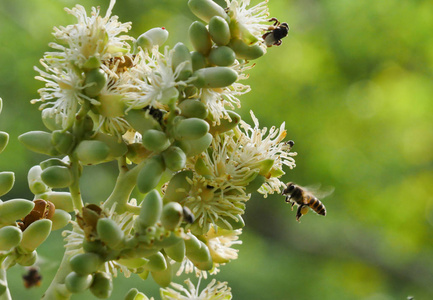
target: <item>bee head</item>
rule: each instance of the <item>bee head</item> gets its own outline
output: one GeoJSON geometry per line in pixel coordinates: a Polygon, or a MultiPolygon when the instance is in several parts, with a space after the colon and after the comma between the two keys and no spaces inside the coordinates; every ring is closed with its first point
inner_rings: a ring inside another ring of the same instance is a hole
{"type": "Polygon", "coordinates": [[[287,23],[284,22],[280,24],[280,27],[284,27],[288,29],[286,30],[289,30],[289,27],[287,23]]]}
{"type": "Polygon", "coordinates": [[[292,193],[295,188],[295,186],[292,182],[288,182],[290,183],[287,183],[287,187],[286,188],[283,192],[283,195],[287,195],[292,193]]]}

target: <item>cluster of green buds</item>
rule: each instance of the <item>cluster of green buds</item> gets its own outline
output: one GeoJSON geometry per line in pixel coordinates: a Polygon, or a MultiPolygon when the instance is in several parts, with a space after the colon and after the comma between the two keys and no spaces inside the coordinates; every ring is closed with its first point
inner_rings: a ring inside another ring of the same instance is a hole
{"type": "MultiPolygon", "coordinates": [[[[30,169],[28,176],[29,187],[34,196],[34,200],[14,199],[0,204],[0,257],[8,257],[8,267],[14,264],[31,265],[35,262],[37,248],[53,231],[72,223],[72,230],[64,231],[66,246],[65,257],[52,283],[44,295],[44,299],[67,299],[73,294],[89,290],[98,298],[109,298],[113,288],[113,279],[119,270],[126,276],[134,273],[145,279],[150,275],[161,287],[161,299],[177,299],[173,275],[192,272],[201,277],[218,272],[219,267],[237,258],[237,250],[231,247],[240,243],[238,238],[245,224],[242,216],[252,192],[258,191],[266,196],[275,192],[280,193],[285,184],[278,179],[284,174],[283,166],[294,167],[292,141],[284,142],[286,131],[284,126],[260,129],[258,121],[252,113],[254,127],[246,124],[234,110],[241,105],[238,96],[250,91],[250,87],[238,82],[247,78],[245,71],[252,67],[249,62],[264,55],[268,46],[261,36],[270,31],[266,1],[250,8],[248,0],[226,0],[226,9],[211,0],[188,0],[188,7],[201,20],[193,22],[189,28],[190,43],[178,43],[171,49],[167,46],[161,53],[160,48],[169,37],[166,28],[152,28],[136,38],[119,34],[130,30],[130,23],[121,23],[111,14],[115,1],[111,0],[105,17],[99,16],[99,9],[93,8],[91,16],[79,5],[67,11],[78,19],[79,23],[55,29],[56,43],[49,44],[55,51],[46,53],[41,62],[45,70],[36,69],[46,86],[39,90],[41,98],[31,102],[41,102],[42,120],[48,131],[32,131],[22,134],[18,139],[30,150],[51,157],[30,169]],[[91,204],[81,197],[80,178],[86,167],[112,161],[118,161],[119,174],[110,196],[103,203],[91,204]],[[135,188],[141,196],[139,201],[130,197],[135,188]]],[[[216,299],[231,299],[230,289],[224,283],[213,283],[203,291],[204,295],[218,295],[216,299]]],[[[12,186],[14,176],[0,174],[0,194],[12,186]]],[[[125,299],[148,299],[143,293],[133,288],[125,299]]]]}

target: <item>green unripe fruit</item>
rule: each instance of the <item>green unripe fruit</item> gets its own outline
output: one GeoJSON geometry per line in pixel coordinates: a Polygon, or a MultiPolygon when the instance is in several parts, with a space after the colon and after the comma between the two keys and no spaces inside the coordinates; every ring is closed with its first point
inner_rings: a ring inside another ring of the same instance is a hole
{"type": "Polygon", "coordinates": [[[211,126],[209,132],[213,134],[217,134],[226,132],[232,129],[238,125],[241,120],[241,118],[237,113],[228,110],[227,112],[230,119],[222,118],[219,125],[211,126]]]}
{"type": "MultiPolygon", "coordinates": [[[[63,160],[56,158],[51,158],[44,161],[43,161],[39,164],[41,169],[43,170],[49,167],[54,166],[61,166],[68,167],[68,164],[63,161],[63,160]]],[[[39,179],[40,177],[41,172],[42,174],[42,170],[39,174],[39,179]]]]}
{"type": "Polygon", "coordinates": [[[191,55],[192,65],[193,71],[206,67],[207,65],[206,57],[202,54],[200,52],[194,51],[190,53],[192,54],[191,55]]]}
{"type": "Polygon", "coordinates": [[[167,255],[172,259],[178,262],[182,262],[185,256],[185,250],[186,252],[185,244],[184,240],[181,240],[175,244],[168,247],[164,247],[164,250],[167,255]]]}
{"type": "Polygon", "coordinates": [[[137,187],[141,193],[147,193],[157,186],[161,178],[162,174],[165,170],[165,166],[162,157],[159,155],[149,158],[142,169],[139,173],[137,179],[137,187]]]}
{"type": "Polygon", "coordinates": [[[153,151],[158,153],[165,150],[166,149],[170,146],[170,141],[167,136],[163,131],[152,129],[150,129],[143,133],[142,138],[142,143],[147,150],[153,151]]]}
{"type": "Polygon", "coordinates": [[[24,253],[17,257],[16,261],[19,265],[24,266],[30,266],[34,265],[37,259],[37,252],[35,251],[33,251],[29,253],[24,253]]]}
{"type": "Polygon", "coordinates": [[[12,172],[0,172],[0,196],[2,196],[9,192],[12,188],[14,184],[15,178],[14,173],[12,172]]]}
{"type": "Polygon", "coordinates": [[[52,137],[51,133],[40,131],[31,131],[18,136],[19,141],[25,145],[28,149],[35,152],[52,156],[55,156],[59,154],[58,152],[51,143],[52,137]]]}
{"type": "Polygon", "coordinates": [[[138,229],[144,229],[155,224],[160,218],[162,210],[163,205],[162,200],[160,195],[157,190],[152,190],[146,195],[141,204],[141,207],[139,215],[136,220],[138,227],[138,229]]]}
{"type": "Polygon", "coordinates": [[[169,34],[167,30],[164,29],[166,28],[161,28],[157,27],[159,28],[153,28],[147,31],[138,37],[136,42],[137,46],[141,47],[143,50],[148,49],[150,50],[153,46],[160,46],[165,43],[167,39],[169,34]]]}
{"type": "Polygon", "coordinates": [[[141,267],[148,263],[149,260],[143,257],[136,257],[134,258],[125,258],[117,260],[118,263],[125,266],[130,269],[136,269],[141,267]]]}
{"type": "Polygon", "coordinates": [[[41,195],[42,200],[43,199],[52,202],[55,206],[57,211],[57,209],[59,209],[68,212],[72,212],[74,209],[72,197],[70,193],[68,192],[57,192],[51,191],[41,195]]]}
{"type": "Polygon", "coordinates": [[[209,62],[212,64],[219,66],[229,66],[233,64],[235,62],[236,56],[233,50],[230,48],[226,46],[220,46],[218,47],[212,48],[209,54],[209,62]]]}
{"type": "Polygon", "coordinates": [[[213,138],[212,134],[208,133],[202,137],[198,139],[192,140],[186,140],[182,142],[185,142],[186,149],[185,149],[181,147],[185,152],[188,158],[189,157],[194,156],[199,154],[206,150],[211,144],[213,138]]]}
{"type": "Polygon", "coordinates": [[[80,275],[84,275],[91,274],[95,272],[99,269],[103,262],[100,256],[94,253],[79,253],[81,254],[77,254],[70,259],[70,263],[71,269],[75,272],[80,275]]]}
{"type": "Polygon", "coordinates": [[[124,117],[131,126],[137,131],[143,135],[146,131],[150,129],[154,129],[161,130],[161,126],[159,124],[152,116],[148,115],[142,110],[133,109],[135,110],[130,110],[125,117],[124,117]]]}
{"type": "Polygon", "coordinates": [[[189,118],[185,119],[181,119],[176,122],[173,128],[175,138],[178,140],[189,139],[187,140],[194,139],[192,140],[198,139],[202,137],[208,133],[209,129],[209,124],[205,121],[201,119],[197,118],[189,118]]]}
{"type": "Polygon", "coordinates": [[[173,176],[169,182],[164,195],[164,203],[171,202],[179,202],[184,199],[187,195],[191,188],[191,184],[188,182],[187,178],[192,179],[193,175],[192,171],[188,170],[177,173],[173,176]]]}
{"type": "Polygon", "coordinates": [[[91,97],[95,97],[99,95],[100,91],[104,88],[105,85],[107,80],[107,76],[103,70],[99,68],[95,69],[93,69],[89,71],[85,74],[85,79],[84,84],[86,87],[84,88],[84,92],[87,96],[91,97]]]}
{"type": "Polygon", "coordinates": [[[34,207],[34,202],[23,199],[13,199],[0,203],[0,224],[14,224],[16,220],[23,218],[31,212],[34,207]]]}
{"type": "Polygon", "coordinates": [[[144,299],[148,300],[147,297],[145,298],[144,294],[142,298],[141,299],[139,294],[143,294],[139,292],[136,288],[133,288],[129,290],[124,299],[125,300],[144,300],[144,299]]]}
{"type": "Polygon", "coordinates": [[[54,130],[52,134],[52,141],[51,139],[52,144],[56,150],[60,153],[64,154],[68,154],[71,150],[75,144],[74,140],[75,140],[73,135],[69,132],[59,131],[61,130],[54,130]]]}
{"type": "Polygon", "coordinates": [[[237,72],[229,68],[225,67],[210,67],[208,68],[203,68],[198,70],[193,73],[193,76],[197,78],[195,80],[193,83],[196,87],[201,88],[217,88],[229,86],[237,80],[238,76],[237,72]]]}
{"type": "Polygon", "coordinates": [[[178,107],[181,111],[181,115],[187,118],[196,118],[205,119],[208,115],[208,110],[205,104],[199,100],[195,99],[189,99],[182,101],[178,106],[178,107]]]}
{"type": "Polygon", "coordinates": [[[188,5],[192,13],[199,18],[207,23],[209,23],[212,18],[212,17],[217,16],[221,17],[224,19],[229,20],[229,19],[226,13],[223,8],[213,1],[211,0],[189,0],[188,5]]]}
{"type": "Polygon", "coordinates": [[[40,245],[44,242],[49,235],[51,231],[52,225],[52,221],[48,219],[40,219],[32,223],[24,230],[20,246],[28,252],[30,252],[34,250],[40,245]]]}
{"type": "Polygon", "coordinates": [[[1,228],[0,229],[0,251],[8,251],[19,244],[22,238],[22,231],[18,228],[14,226],[6,226],[1,228]]]}
{"type": "Polygon", "coordinates": [[[98,98],[100,105],[95,107],[100,115],[111,118],[120,117],[124,115],[125,107],[125,103],[122,95],[112,94],[101,94],[98,98]]]}
{"type": "Polygon", "coordinates": [[[3,152],[3,151],[6,147],[8,143],[9,139],[9,137],[8,133],[1,131],[0,132],[0,153],[3,152]]]}
{"type": "Polygon", "coordinates": [[[116,137],[101,133],[97,133],[94,137],[94,140],[103,142],[109,149],[109,154],[107,159],[106,160],[110,158],[116,158],[122,156],[127,153],[128,149],[127,145],[126,144],[123,140],[121,141],[116,137]]]}
{"type": "Polygon", "coordinates": [[[90,287],[92,283],[93,279],[93,276],[89,274],[83,276],[78,274],[74,272],[71,272],[66,276],[65,281],[66,288],[72,293],[79,293],[84,291],[90,287]]]}
{"type": "Polygon", "coordinates": [[[212,267],[212,259],[208,248],[203,242],[199,240],[194,236],[194,239],[192,234],[189,234],[190,238],[189,240],[185,240],[186,250],[186,255],[198,268],[199,263],[201,270],[210,270],[212,267]]]}
{"type": "Polygon", "coordinates": [[[147,258],[149,259],[148,264],[144,265],[145,269],[146,269],[153,272],[157,272],[162,271],[167,269],[167,265],[168,265],[163,254],[161,252],[157,252],[157,253],[147,258]]]}
{"type": "Polygon", "coordinates": [[[52,166],[43,170],[41,174],[41,178],[45,184],[46,184],[51,187],[56,188],[64,188],[70,186],[73,180],[72,175],[69,168],[68,167],[60,166],[52,166]]]}
{"type": "Polygon", "coordinates": [[[101,66],[101,62],[100,59],[95,56],[91,56],[91,57],[87,59],[83,66],[83,69],[86,70],[96,69],[100,67],[101,66]]]}
{"type": "Polygon", "coordinates": [[[162,153],[162,155],[164,160],[165,166],[169,169],[173,171],[178,171],[185,167],[186,161],[186,156],[184,152],[183,152],[181,148],[174,146],[172,146],[162,153]]]}
{"type": "Polygon", "coordinates": [[[81,141],[74,151],[78,159],[85,165],[91,165],[100,163],[104,161],[108,156],[110,152],[110,148],[103,142],[96,140],[85,140],[81,141]]]}
{"type": "Polygon", "coordinates": [[[250,46],[245,43],[240,39],[236,38],[235,38],[230,41],[230,42],[228,46],[236,53],[236,57],[239,59],[252,60],[256,59],[264,55],[266,51],[262,47],[257,44],[252,45],[250,46]]]}
{"type": "Polygon", "coordinates": [[[56,208],[54,212],[54,215],[50,218],[52,222],[52,230],[56,230],[60,229],[64,227],[68,224],[71,219],[71,215],[67,212],[63,210],[56,208]]]}
{"type": "Polygon", "coordinates": [[[113,285],[111,276],[107,273],[103,272],[97,272],[93,277],[93,281],[90,287],[90,290],[94,296],[101,299],[105,299],[110,297],[113,289],[113,285]]]}
{"type": "Polygon", "coordinates": [[[151,272],[152,277],[157,284],[162,287],[167,287],[172,281],[172,277],[173,277],[172,273],[172,269],[171,264],[167,264],[167,268],[165,270],[157,272],[151,272]]]}
{"type": "Polygon", "coordinates": [[[209,32],[213,41],[218,45],[221,46],[227,45],[230,41],[231,35],[229,26],[225,19],[219,16],[215,16],[210,19],[209,24],[209,32]]]}
{"type": "Polygon", "coordinates": [[[204,55],[207,55],[211,49],[212,45],[211,37],[206,27],[203,23],[196,21],[194,22],[193,22],[189,28],[189,36],[194,49],[204,55]]]}
{"type": "Polygon", "coordinates": [[[106,243],[105,244],[111,248],[115,247],[121,243],[124,237],[124,233],[118,225],[112,219],[106,218],[100,218],[97,222],[97,231],[98,235],[102,242],[106,243]]]}
{"type": "Polygon", "coordinates": [[[181,64],[183,64],[176,80],[185,80],[189,78],[192,74],[192,64],[191,55],[187,47],[182,43],[178,43],[174,46],[173,50],[172,63],[172,67],[173,71],[176,71],[177,67],[181,64]]]}
{"type": "Polygon", "coordinates": [[[183,209],[181,205],[179,203],[175,202],[169,202],[163,207],[161,219],[161,223],[166,229],[171,231],[180,226],[182,220],[183,214],[183,209]]]}

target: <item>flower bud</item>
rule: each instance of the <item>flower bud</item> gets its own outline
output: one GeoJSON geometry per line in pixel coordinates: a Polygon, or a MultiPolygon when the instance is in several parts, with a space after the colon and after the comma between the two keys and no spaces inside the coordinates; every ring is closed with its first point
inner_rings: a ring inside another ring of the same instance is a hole
{"type": "Polygon", "coordinates": [[[121,243],[124,237],[124,233],[118,225],[112,219],[106,218],[100,218],[97,222],[97,227],[96,227],[98,235],[102,242],[104,242],[108,247],[113,248],[114,248],[121,243]]]}
{"type": "Polygon", "coordinates": [[[56,206],[56,212],[58,208],[59,209],[68,212],[72,212],[74,209],[72,197],[70,193],[68,192],[60,192],[50,191],[40,196],[43,199],[51,202],[56,206]]]}
{"type": "Polygon", "coordinates": [[[237,113],[228,110],[227,112],[230,118],[231,119],[225,119],[227,118],[220,119],[220,123],[219,125],[211,126],[209,132],[213,134],[217,134],[226,132],[234,128],[240,122],[241,118],[237,113]]]}
{"type": "Polygon", "coordinates": [[[95,56],[91,56],[91,57],[87,59],[85,63],[83,65],[83,69],[87,71],[92,69],[96,69],[100,67],[101,66],[101,62],[99,58],[95,56]]]}
{"type": "Polygon", "coordinates": [[[175,174],[170,180],[166,189],[164,196],[164,203],[173,202],[179,202],[184,199],[187,195],[191,188],[191,184],[187,180],[187,178],[192,179],[193,175],[192,171],[186,170],[175,174]]]}
{"type": "Polygon", "coordinates": [[[185,243],[183,239],[181,240],[175,244],[168,247],[164,247],[164,250],[167,255],[172,259],[178,262],[182,262],[185,256],[185,243]]]}
{"type": "Polygon", "coordinates": [[[93,281],[90,287],[90,290],[94,296],[98,298],[105,299],[110,297],[113,289],[113,285],[111,275],[107,273],[103,272],[97,272],[93,277],[93,281]]]}
{"type": "Polygon", "coordinates": [[[31,192],[36,195],[44,193],[50,190],[50,188],[42,181],[41,176],[42,171],[41,167],[39,165],[35,166],[34,166],[29,170],[28,177],[27,176],[29,187],[31,192]]]}
{"type": "Polygon", "coordinates": [[[20,265],[23,266],[30,266],[34,265],[37,259],[37,253],[35,250],[29,253],[23,253],[18,256],[15,261],[20,265]]]}
{"type": "Polygon", "coordinates": [[[84,92],[87,96],[91,97],[95,97],[99,95],[100,91],[102,90],[105,85],[107,80],[107,76],[103,70],[99,68],[96,68],[86,72],[85,77],[84,86],[85,84],[84,92]]]}
{"type": "Polygon", "coordinates": [[[64,154],[68,154],[72,149],[75,143],[74,144],[75,137],[70,133],[71,132],[65,131],[56,130],[52,132],[52,138],[51,142],[55,149],[60,153],[64,154]]]}
{"type": "Polygon", "coordinates": [[[240,215],[236,215],[236,220],[230,217],[224,218],[225,219],[220,218],[216,221],[216,225],[217,225],[223,229],[230,230],[234,230],[242,228],[245,226],[245,223],[243,219],[240,215]]]}
{"type": "Polygon", "coordinates": [[[0,153],[3,152],[3,151],[6,147],[8,143],[9,139],[9,137],[8,133],[1,131],[0,132],[0,153]]]}
{"type": "Polygon", "coordinates": [[[142,48],[143,50],[145,49],[149,49],[149,50],[154,46],[160,46],[165,43],[165,42],[168,38],[169,32],[164,28],[156,27],[158,28],[153,28],[147,31],[138,37],[136,42],[138,46],[142,48]]]}
{"type": "Polygon", "coordinates": [[[22,199],[13,199],[0,203],[0,224],[14,224],[16,220],[21,219],[30,213],[34,207],[34,202],[28,200],[22,199]]]}
{"type": "Polygon", "coordinates": [[[110,160],[110,158],[117,158],[122,156],[126,154],[128,150],[128,148],[126,144],[123,140],[119,141],[117,137],[101,133],[97,133],[94,137],[94,140],[103,142],[109,149],[109,154],[106,160],[110,160]]]}
{"type": "Polygon", "coordinates": [[[141,267],[148,263],[149,260],[147,258],[141,257],[137,257],[133,258],[123,258],[115,261],[118,263],[130,269],[136,269],[141,267]]]}
{"type": "Polygon", "coordinates": [[[73,256],[70,260],[70,265],[72,270],[76,273],[80,275],[84,275],[91,274],[97,271],[101,266],[103,262],[103,261],[100,256],[94,253],[81,253],[73,256]]]}
{"type": "Polygon", "coordinates": [[[205,104],[199,100],[197,99],[186,99],[179,104],[178,107],[181,111],[181,115],[187,118],[194,118],[205,119],[208,115],[208,110],[205,104]]]}
{"type": "Polygon", "coordinates": [[[60,120],[62,119],[55,117],[59,115],[54,112],[56,112],[55,108],[51,107],[50,107],[43,109],[41,115],[43,124],[50,130],[52,131],[57,130],[61,130],[62,128],[62,121],[60,120]]]}
{"type": "Polygon", "coordinates": [[[246,186],[246,190],[244,191],[248,194],[256,191],[265,183],[266,179],[264,176],[256,173],[256,175],[246,186]]]}
{"type": "MultiPolygon", "coordinates": [[[[133,288],[129,290],[129,291],[126,295],[124,299],[125,300],[149,300],[147,296],[146,296],[142,293],[137,290],[136,288],[133,288]]],[[[141,277],[141,274],[138,275],[141,277]]],[[[145,272],[148,273],[148,271],[145,272]]]]}
{"type": "Polygon", "coordinates": [[[51,133],[40,131],[31,131],[18,136],[19,141],[25,145],[28,149],[35,152],[44,154],[52,156],[55,156],[59,154],[58,152],[51,143],[52,137],[51,133]]]}
{"type": "Polygon", "coordinates": [[[237,80],[238,76],[237,72],[229,68],[225,67],[210,67],[208,68],[203,68],[198,70],[193,73],[193,76],[197,78],[195,80],[193,83],[196,87],[201,88],[217,88],[229,86],[237,80]]]}
{"type": "Polygon", "coordinates": [[[143,133],[142,138],[142,143],[147,150],[153,151],[158,153],[165,150],[166,149],[170,146],[170,141],[167,136],[163,131],[152,129],[150,129],[143,133]]]}
{"type": "Polygon", "coordinates": [[[206,57],[202,54],[201,53],[196,51],[192,51],[191,54],[192,65],[193,71],[206,67],[207,65],[206,57]]]}
{"type": "Polygon", "coordinates": [[[110,152],[110,148],[103,142],[96,140],[85,140],[81,141],[74,151],[80,161],[85,165],[92,165],[100,163],[104,161],[108,156],[110,152]]]}
{"type": "Polygon", "coordinates": [[[210,19],[209,24],[209,32],[213,41],[218,45],[221,46],[227,45],[230,41],[231,36],[230,33],[230,29],[228,24],[225,19],[219,16],[215,16],[210,19]]]}
{"type": "Polygon", "coordinates": [[[172,281],[172,277],[173,277],[171,264],[167,264],[167,268],[165,270],[157,272],[151,272],[152,277],[157,284],[162,287],[167,287],[172,281]]]}
{"type": "Polygon", "coordinates": [[[194,49],[204,55],[208,54],[212,46],[211,36],[210,35],[205,25],[198,21],[194,21],[189,28],[189,36],[194,49]]]}
{"type": "MultiPolygon", "coordinates": [[[[208,270],[212,269],[213,264],[209,249],[208,248],[203,242],[197,239],[195,241],[191,241],[191,239],[189,240],[185,240],[186,250],[186,256],[193,262],[195,266],[202,270],[208,270]]],[[[194,235],[190,235],[190,237],[191,237],[194,235]]]]}
{"type": "Polygon", "coordinates": [[[22,231],[18,228],[14,226],[7,226],[0,228],[0,251],[8,251],[17,246],[20,242],[22,238],[22,231]]]}
{"type": "Polygon", "coordinates": [[[171,147],[164,151],[162,154],[164,160],[165,166],[169,169],[173,171],[178,171],[185,167],[186,160],[186,156],[184,152],[183,152],[181,148],[175,146],[171,146],[171,147]]]}
{"type": "Polygon", "coordinates": [[[70,186],[73,180],[71,172],[69,168],[68,167],[60,166],[52,166],[43,170],[41,174],[41,179],[42,179],[44,183],[53,188],[64,188],[70,186]]]}
{"type": "MultiPolygon", "coordinates": [[[[51,158],[44,161],[43,161],[39,164],[41,169],[43,170],[49,167],[54,166],[61,166],[68,167],[68,164],[63,161],[63,160],[56,158],[51,158]]],[[[40,175],[43,172],[40,172],[39,177],[40,175]]]]}
{"type": "Polygon", "coordinates": [[[177,78],[177,80],[187,80],[192,74],[192,64],[191,55],[188,49],[184,44],[179,42],[174,46],[173,50],[172,63],[172,68],[175,72],[177,68],[180,64],[184,64],[183,65],[181,69],[177,78]]]}
{"type": "Polygon", "coordinates": [[[2,196],[9,192],[12,188],[14,184],[15,178],[14,173],[12,172],[0,172],[0,196],[2,196]]]}
{"type": "Polygon", "coordinates": [[[49,235],[51,231],[52,225],[52,221],[48,219],[41,219],[33,222],[24,230],[22,239],[20,245],[22,248],[28,252],[30,252],[34,250],[40,245],[44,242],[49,235]]]}
{"type": "Polygon", "coordinates": [[[89,274],[83,276],[78,274],[74,272],[70,272],[66,277],[65,280],[65,284],[68,290],[72,293],[79,293],[84,291],[90,287],[92,283],[93,279],[93,276],[89,274]]]}
{"type": "Polygon", "coordinates": [[[177,202],[170,202],[163,206],[163,208],[161,218],[161,223],[167,230],[171,230],[171,231],[180,226],[182,220],[183,214],[183,209],[181,205],[177,202]]]}
{"type": "Polygon", "coordinates": [[[151,157],[147,160],[144,166],[140,171],[137,178],[137,187],[141,193],[147,193],[157,186],[165,169],[165,166],[162,157],[159,155],[151,157]]]}
{"type": "Polygon", "coordinates": [[[205,121],[201,119],[197,118],[189,118],[185,119],[181,119],[176,122],[173,127],[174,137],[179,140],[188,139],[188,140],[193,139],[193,140],[198,139],[202,137],[208,133],[209,129],[209,124],[205,121]]]}
{"type": "Polygon", "coordinates": [[[239,39],[243,41],[246,45],[251,45],[255,44],[258,40],[258,38],[249,31],[247,27],[243,24],[234,19],[231,19],[230,24],[231,37],[234,39],[239,39]]]}
{"type": "Polygon", "coordinates": [[[188,5],[192,13],[199,18],[204,21],[208,23],[209,23],[213,16],[219,16],[227,20],[228,20],[228,17],[226,13],[223,8],[213,1],[211,0],[189,0],[188,5]]]}
{"type": "Polygon", "coordinates": [[[114,94],[100,94],[98,98],[100,105],[95,107],[99,114],[105,117],[114,118],[123,116],[125,112],[125,103],[122,95],[114,94]]]}
{"type": "Polygon", "coordinates": [[[182,148],[187,156],[188,157],[194,156],[199,154],[206,150],[210,145],[212,142],[213,137],[212,134],[208,133],[202,137],[198,139],[191,140],[187,140],[181,141],[185,143],[186,149],[182,148]]]}
{"type": "Polygon", "coordinates": [[[167,269],[167,265],[168,265],[164,256],[161,252],[157,252],[157,253],[149,257],[148,256],[149,262],[143,267],[146,269],[153,272],[157,272],[162,271],[167,269]]]}
{"type": "Polygon", "coordinates": [[[161,197],[157,190],[151,190],[145,197],[142,202],[140,211],[139,215],[136,220],[136,223],[139,229],[144,229],[155,224],[160,218],[162,210],[162,206],[163,206],[161,197]]]}
{"type": "Polygon", "coordinates": [[[68,224],[71,219],[71,215],[67,212],[63,210],[59,209],[55,209],[53,216],[50,218],[52,222],[52,230],[56,230],[60,229],[64,227],[68,224]]]}
{"type": "Polygon", "coordinates": [[[131,126],[137,131],[142,134],[144,134],[147,130],[152,129],[156,129],[161,130],[161,126],[159,124],[151,115],[147,115],[143,110],[139,110],[135,109],[133,110],[128,111],[128,113],[124,117],[131,126]]]}
{"type": "Polygon", "coordinates": [[[228,46],[235,52],[236,56],[236,58],[240,59],[251,60],[257,59],[265,54],[265,50],[260,45],[256,44],[250,46],[245,43],[240,39],[236,38],[235,38],[230,41],[230,42],[228,46]]]}
{"type": "Polygon", "coordinates": [[[226,46],[218,46],[220,47],[216,47],[212,48],[209,54],[209,62],[212,64],[219,66],[229,66],[233,64],[236,58],[234,51],[230,48],[226,46]]]}

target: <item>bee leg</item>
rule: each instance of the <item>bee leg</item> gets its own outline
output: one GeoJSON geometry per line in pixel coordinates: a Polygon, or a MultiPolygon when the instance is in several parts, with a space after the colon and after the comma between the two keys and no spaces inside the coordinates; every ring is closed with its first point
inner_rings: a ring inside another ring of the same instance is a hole
{"type": "Polygon", "coordinates": [[[293,207],[295,204],[295,202],[291,202],[291,209],[293,212],[293,207]]]}
{"type": "Polygon", "coordinates": [[[268,32],[264,34],[263,35],[262,37],[265,41],[265,39],[268,35],[272,33],[273,32],[268,32]]]}
{"type": "Polygon", "coordinates": [[[279,19],[274,18],[272,18],[267,21],[270,22],[275,21],[273,25],[273,26],[277,26],[281,23],[277,20],[279,19]]]}
{"type": "Polygon", "coordinates": [[[278,46],[282,44],[282,40],[279,40],[275,42],[274,45],[278,46]]]}
{"type": "Polygon", "coordinates": [[[299,223],[300,221],[300,217],[301,219],[302,215],[301,211],[304,205],[299,205],[297,211],[296,215],[296,219],[299,223]]]}

